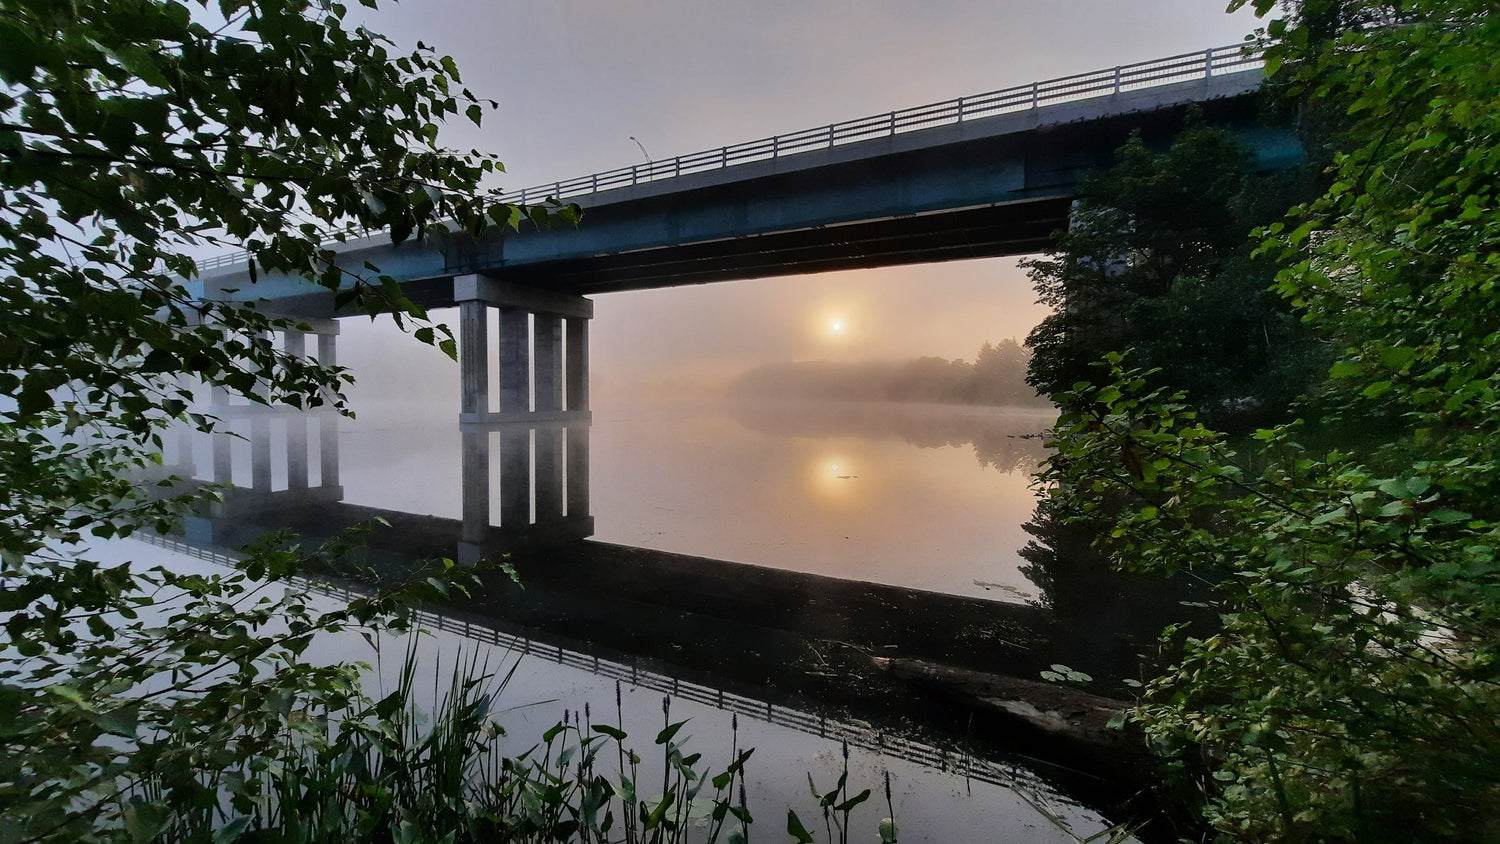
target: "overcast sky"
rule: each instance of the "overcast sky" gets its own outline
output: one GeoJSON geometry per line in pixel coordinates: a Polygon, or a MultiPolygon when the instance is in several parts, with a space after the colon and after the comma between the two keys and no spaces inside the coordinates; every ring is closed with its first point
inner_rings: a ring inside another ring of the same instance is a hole
{"type": "MultiPolygon", "coordinates": [[[[497,153],[507,164],[503,187],[519,188],[644,161],[632,135],[657,159],[1028,82],[1238,42],[1257,25],[1253,15],[1224,13],[1225,0],[588,0],[505,2],[498,0],[408,0],[372,14],[372,27],[407,45],[423,40],[456,59],[468,87],[501,103],[482,128],[455,124],[442,136],[449,146],[497,153]]],[[[630,383],[710,383],[754,364],[775,360],[830,358],[971,357],[982,342],[1023,336],[1043,314],[1015,261],[1002,259],[740,282],[599,297],[593,329],[593,367],[601,387],[630,383]]]]}

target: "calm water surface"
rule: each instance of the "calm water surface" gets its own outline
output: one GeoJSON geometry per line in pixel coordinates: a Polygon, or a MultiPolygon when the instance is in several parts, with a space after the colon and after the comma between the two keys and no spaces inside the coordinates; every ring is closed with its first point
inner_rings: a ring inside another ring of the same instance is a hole
{"type": "MultiPolygon", "coordinates": [[[[946,593],[1012,601],[1035,597],[1037,591],[1020,572],[1019,550],[1029,538],[1021,528],[1036,504],[1029,475],[1044,454],[1037,436],[1053,415],[1026,409],[836,403],[749,405],[713,401],[668,403],[596,401],[592,431],[591,490],[596,539],[653,549],[946,593]]],[[[371,418],[342,423],[341,445],[346,502],[453,518],[460,516],[459,437],[450,413],[434,411],[427,420],[371,418]]]]}
{"type": "MultiPolygon", "coordinates": [[[[1042,591],[1024,576],[1019,551],[1032,538],[1022,528],[1036,506],[1029,476],[1044,453],[1037,435],[1053,417],[1035,410],[842,403],[750,404],[715,401],[652,403],[595,399],[590,472],[594,540],[879,584],[1015,603],[1036,599],[1042,591]]],[[[837,779],[842,742],[850,742],[851,781],[876,789],[885,770],[892,774],[903,841],[1080,841],[1108,826],[1099,815],[1016,763],[966,758],[963,749],[884,732],[855,718],[792,708],[677,678],[670,667],[535,643],[481,619],[446,612],[429,618],[428,659],[477,649],[492,666],[517,669],[505,691],[503,719],[520,752],[563,715],[589,707],[612,722],[618,682],[624,725],[647,749],[660,723],[663,697],[672,699],[673,719],[693,717],[694,749],[728,756],[729,719],[739,718],[742,745],[757,746],[750,790],[761,826],[779,830],[789,805],[809,820],[818,813],[807,796],[807,774],[824,787],[837,779]]],[[[461,516],[460,437],[450,407],[367,414],[339,422],[340,471],[345,503],[455,519],[461,516]]],[[[371,659],[361,640],[324,643],[321,659],[371,659]]],[[[273,430],[273,489],[285,489],[285,439],[273,430]]],[[[235,482],[246,484],[250,473],[248,444],[234,445],[235,482]]],[[[871,807],[862,820],[870,835],[884,810],[871,807]]],[[[196,445],[198,467],[210,465],[207,442],[196,445]]],[[[315,437],[311,483],[318,484],[315,437]]],[[[178,565],[209,565],[182,557],[178,565]]],[[[499,489],[497,459],[491,488],[499,489]]]]}

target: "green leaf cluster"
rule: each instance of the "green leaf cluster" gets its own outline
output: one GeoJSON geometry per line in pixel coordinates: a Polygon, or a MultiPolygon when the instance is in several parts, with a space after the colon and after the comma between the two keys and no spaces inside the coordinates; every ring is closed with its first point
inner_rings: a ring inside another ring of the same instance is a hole
{"type": "Polygon", "coordinates": [[[1043,473],[1051,513],[1096,528],[1100,546],[1120,565],[1167,573],[1189,570],[1215,579],[1221,631],[1168,630],[1183,656],[1151,685],[1133,716],[1163,751],[1197,760],[1204,821],[1224,839],[1264,841],[1490,840],[1500,834],[1500,514],[1500,333],[1500,184],[1500,21],[1491,4],[1453,0],[1374,2],[1293,3],[1290,17],[1271,23],[1268,60],[1287,89],[1319,110],[1340,109],[1324,193],[1259,232],[1259,254],[1280,266],[1274,288],[1335,352],[1327,377],[1293,422],[1234,440],[1205,423],[1186,395],[1161,388],[1158,373],[1131,368],[1132,359],[1111,355],[1102,378],[1082,379],[1058,396],[1065,410],[1053,437],[1058,452],[1043,473]]]}
{"type": "MultiPolygon", "coordinates": [[[[410,52],[348,19],[343,4],[308,0],[0,0],[0,425],[0,788],[0,840],[154,839],[194,811],[219,808],[222,795],[258,799],[235,784],[279,743],[301,734],[313,711],[339,712],[356,696],[353,667],[307,667],[298,663],[312,635],[331,628],[403,626],[402,601],[382,596],[329,615],[312,611],[301,593],[279,587],[306,560],[348,550],[307,551],[285,543],[260,546],[233,575],[188,576],[132,564],[106,566],[91,560],[87,542],[170,529],[186,508],[212,501],[217,492],[186,484],[141,482],[159,466],[163,432],[172,425],[217,432],[222,422],[196,409],[199,395],[213,389],[260,404],[346,409],[340,390],[350,377],[336,365],[286,353],[269,339],[273,331],[309,328],[238,302],[205,300],[196,259],[216,251],[249,250],[251,280],[272,271],[322,284],[344,305],[393,314],[422,341],[453,351],[452,338],[375,268],[339,268],[328,242],[382,230],[395,241],[548,219],[557,209],[520,209],[500,202],[485,181],[503,169],[491,156],[449,152],[437,143],[441,123],[462,117],[478,122],[494,105],[463,88],[453,61],[420,44],[410,52]]],[[[452,578],[441,571],[404,593],[419,598],[452,578]]]]}
{"type": "Polygon", "coordinates": [[[1228,130],[1207,124],[1191,113],[1166,149],[1153,149],[1138,135],[1116,151],[1114,166],[1084,179],[1066,231],[1057,234],[1047,257],[1026,262],[1040,301],[1054,309],[1026,339],[1033,352],[1026,379],[1041,393],[1054,395],[1091,376],[1093,363],[1108,350],[1128,350],[1158,385],[1188,391],[1196,407],[1222,422],[1277,418],[1323,365],[1322,348],[1299,323],[1289,307],[1267,290],[1278,268],[1274,260],[1254,254],[1248,235],[1256,225],[1269,222],[1312,191],[1306,172],[1256,173],[1250,152],[1228,130]]]}

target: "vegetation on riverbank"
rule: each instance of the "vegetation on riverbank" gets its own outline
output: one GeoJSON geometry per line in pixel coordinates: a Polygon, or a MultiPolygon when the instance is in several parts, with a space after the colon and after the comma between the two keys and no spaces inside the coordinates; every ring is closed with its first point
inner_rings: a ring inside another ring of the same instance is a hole
{"type": "MultiPolygon", "coordinates": [[[[1491,4],[1464,0],[1305,0],[1269,25],[1268,69],[1314,120],[1327,121],[1334,146],[1321,195],[1257,231],[1257,255],[1281,265],[1274,288],[1336,358],[1289,423],[1261,430],[1240,450],[1204,421],[1201,398],[1163,387],[1159,373],[1136,367],[1148,355],[1108,355],[1103,372],[1055,390],[1064,412],[1052,437],[1057,453],[1042,473],[1052,514],[1091,526],[1117,565],[1162,573],[1210,569],[1225,572],[1214,599],[1225,626],[1215,636],[1168,630],[1183,656],[1149,687],[1132,716],[1196,787],[1202,820],[1221,837],[1257,841],[1490,840],[1500,834],[1500,535],[1500,287],[1500,64],[1500,21],[1491,4]],[[1341,447],[1308,433],[1315,424],[1341,431],[1341,447]]],[[[1271,0],[1255,0],[1259,13],[1270,14],[1271,0]]]]}
{"type": "Polygon", "coordinates": [[[729,386],[729,396],[738,399],[809,400],[943,403],[994,406],[1050,408],[1052,403],[1026,384],[1026,372],[1030,353],[1013,338],[994,344],[986,342],[977,353],[974,363],[928,356],[906,361],[807,361],[766,364],[739,374],[729,386]]]}

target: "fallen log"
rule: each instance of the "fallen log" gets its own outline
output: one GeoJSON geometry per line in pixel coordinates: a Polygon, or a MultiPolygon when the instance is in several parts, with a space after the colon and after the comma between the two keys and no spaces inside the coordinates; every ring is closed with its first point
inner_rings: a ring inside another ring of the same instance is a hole
{"type": "Polygon", "coordinates": [[[1110,719],[1131,706],[1129,702],[1100,696],[1058,684],[982,672],[907,658],[872,657],[867,657],[873,665],[890,676],[968,703],[976,707],[1028,725],[1047,734],[1100,748],[1134,752],[1145,752],[1139,737],[1134,731],[1109,726],[1110,719]]]}

